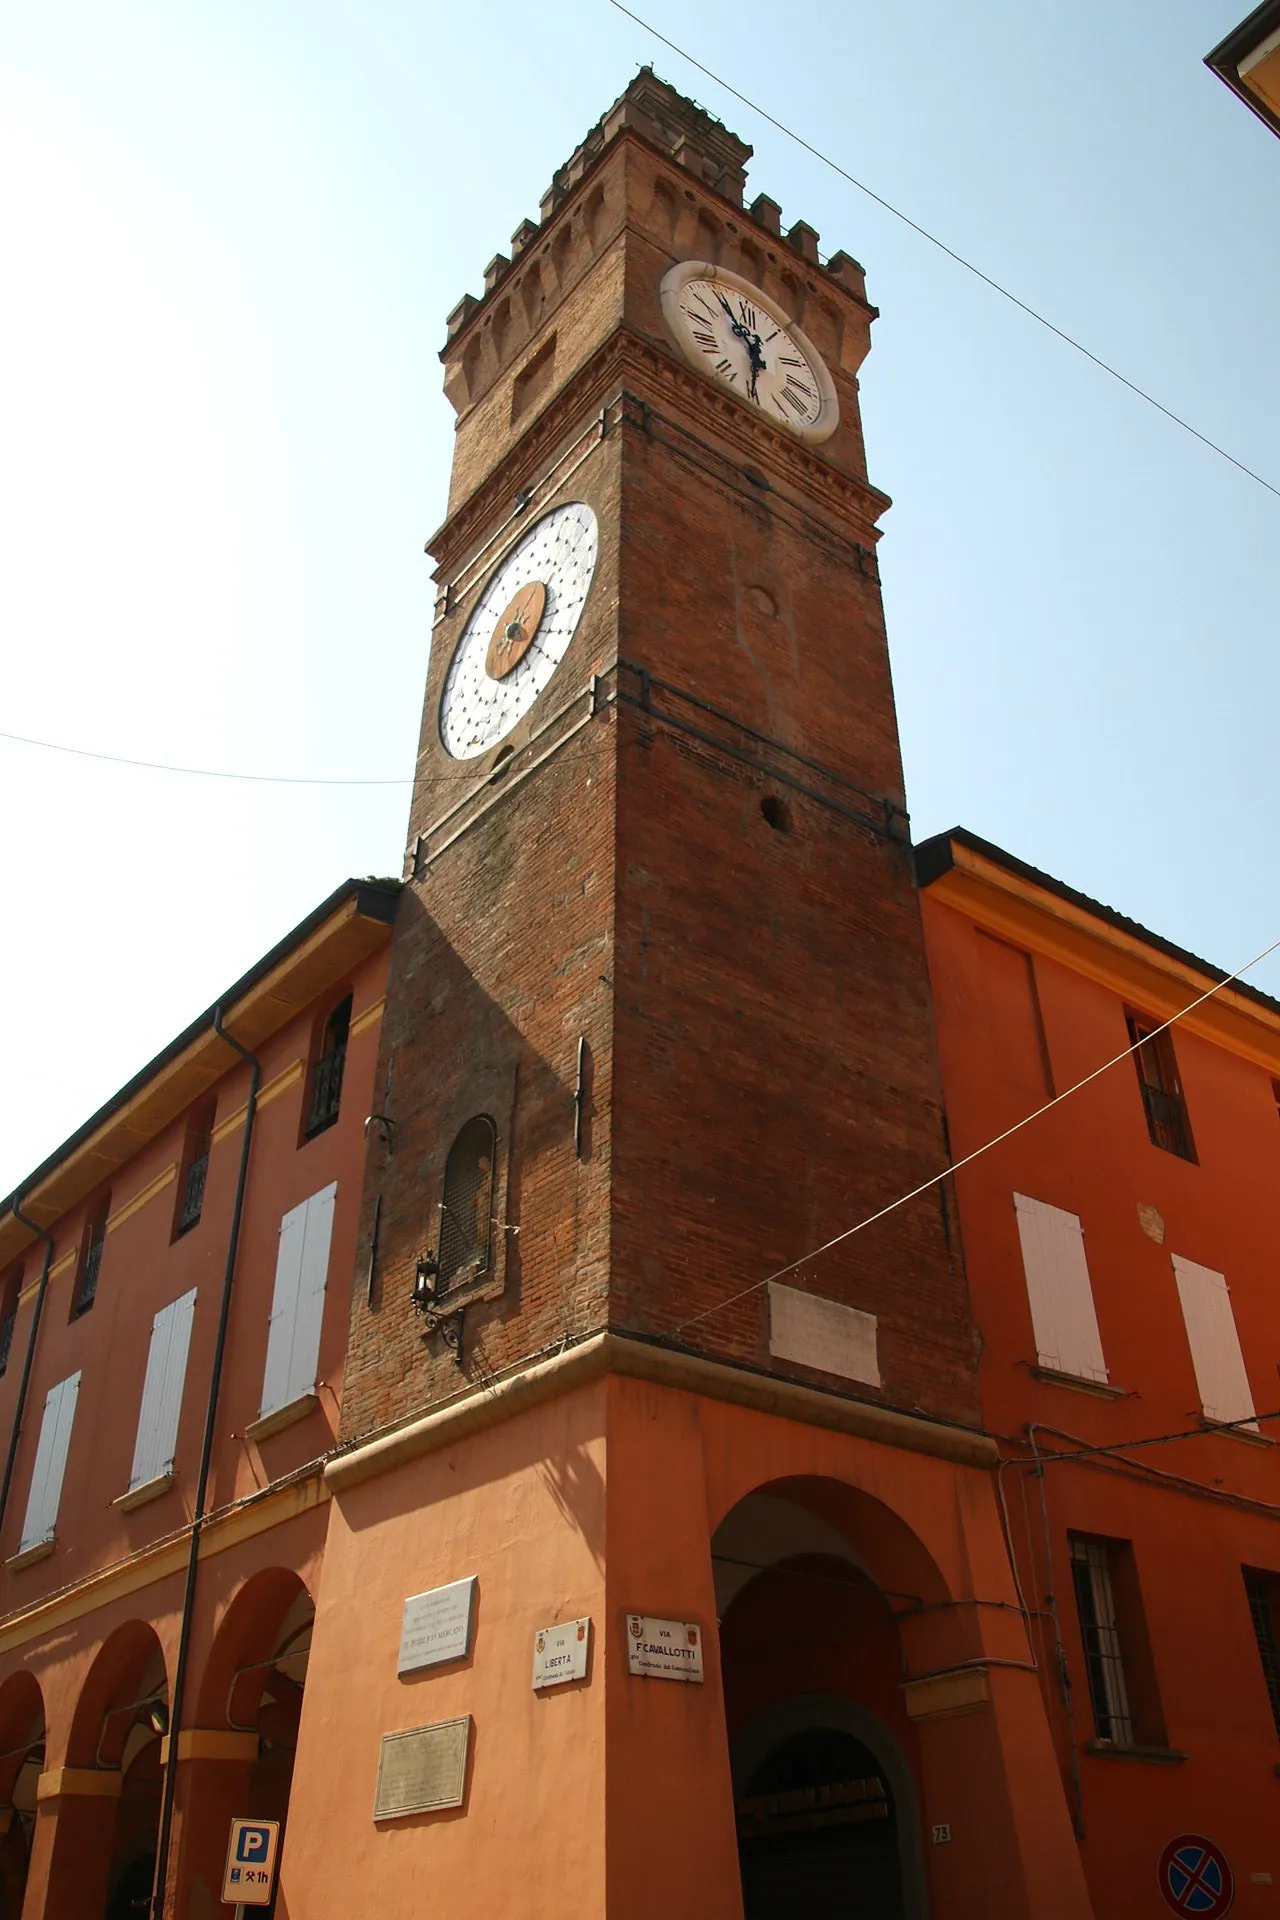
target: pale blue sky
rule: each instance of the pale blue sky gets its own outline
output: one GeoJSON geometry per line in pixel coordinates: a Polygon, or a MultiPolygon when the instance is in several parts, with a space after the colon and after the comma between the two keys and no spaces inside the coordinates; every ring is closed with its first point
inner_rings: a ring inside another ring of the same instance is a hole
{"type": "MultiPolygon", "coordinates": [[[[756,146],[749,183],[863,261],[881,317],[862,385],[872,477],[894,497],[880,554],[916,835],[961,823],[1228,967],[1280,936],[1276,833],[1280,504],[1001,302],[600,0],[475,5],[11,0],[0,9],[0,611],[0,729],[119,753],[234,770],[408,780],[415,748],[433,593],[422,543],[443,514],[453,419],[438,382],[444,316],[537,202],[553,170],[646,59],[756,146]]],[[[1200,63],[1247,0],[1084,0],[1062,7],[924,0],[906,6],[651,0],[654,23],[1280,486],[1280,145],[1200,63]]],[[[0,1192],[6,1191],[346,874],[400,872],[408,789],[244,786],[105,767],[0,742],[6,912],[0,1192]]],[[[1275,959],[1255,978],[1280,993],[1275,959]]]]}

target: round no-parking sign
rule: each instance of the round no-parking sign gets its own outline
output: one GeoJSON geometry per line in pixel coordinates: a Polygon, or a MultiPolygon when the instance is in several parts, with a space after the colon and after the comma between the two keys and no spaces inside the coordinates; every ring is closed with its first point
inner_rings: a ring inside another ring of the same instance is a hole
{"type": "Polygon", "coordinates": [[[1167,1905],[1178,1915],[1198,1916],[1200,1920],[1215,1920],[1229,1911],[1234,1898],[1234,1877],[1227,1857],[1215,1843],[1200,1835],[1184,1834],[1171,1839],[1162,1852],[1158,1872],[1160,1890],[1167,1905]]]}

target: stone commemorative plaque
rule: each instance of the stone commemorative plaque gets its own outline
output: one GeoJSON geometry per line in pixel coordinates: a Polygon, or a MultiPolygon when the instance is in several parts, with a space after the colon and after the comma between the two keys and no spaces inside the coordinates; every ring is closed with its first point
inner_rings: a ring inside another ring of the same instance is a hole
{"type": "Polygon", "coordinates": [[[474,1616],[476,1577],[471,1577],[407,1598],[404,1605],[397,1671],[400,1676],[434,1665],[465,1657],[470,1653],[474,1616]]]}
{"type": "Polygon", "coordinates": [[[532,1684],[534,1690],[545,1689],[585,1678],[590,1645],[591,1619],[584,1618],[538,1629],[534,1637],[532,1684]]]}
{"type": "Polygon", "coordinates": [[[629,1667],[631,1674],[688,1682],[702,1682],[704,1677],[701,1629],[698,1624],[630,1614],[626,1620],[629,1667]]]}
{"type": "Polygon", "coordinates": [[[373,1819],[389,1820],[429,1811],[459,1807],[463,1800],[471,1720],[468,1716],[382,1736],[373,1819]]]}

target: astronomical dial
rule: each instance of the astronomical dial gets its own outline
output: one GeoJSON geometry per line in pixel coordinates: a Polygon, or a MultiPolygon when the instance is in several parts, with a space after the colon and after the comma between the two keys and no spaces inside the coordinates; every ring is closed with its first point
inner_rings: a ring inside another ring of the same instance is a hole
{"type": "Polygon", "coordinates": [[[537,522],[499,564],[468,619],[448,669],[441,700],[440,731],[445,749],[457,759],[473,759],[496,745],[534,704],[562,660],[577,626],[592,579],[597,555],[597,522],[591,508],[581,502],[558,506],[537,522]]]}
{"type": "Polygon", "coordinates": [[[839,422],[838,403],[833,382],[816,348],[775,302],[742,277],[707,262],[684,262],[667,272],[660,289],[662,307],[669,328],[689,362],[773,420],[816,442],[828,438],[839,422]]]}

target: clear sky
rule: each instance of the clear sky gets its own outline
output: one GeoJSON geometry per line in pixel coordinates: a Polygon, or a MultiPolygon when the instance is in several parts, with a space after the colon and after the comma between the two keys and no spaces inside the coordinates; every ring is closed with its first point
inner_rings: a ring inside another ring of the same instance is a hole
{"type": "MultiPolygon", "coordinates": [[[[0,740],[4,900],[0,1193],[8,1190],[347,874],[399,873],[433,598],[424,541],[443,515],[452,423],[436,362],[447,313],[538,202],[552,171],[646,60],[756,146],[749,184],[862,260],[881,316],[862,384],[872,477],[894,497],[880,553],[916,837],[961,823],[1229,968],[1279,937],[1276,735],[1280,728],[1280,503],[1023,317],[600,0],[476,6],[240,0],[9,0],[0,12],[0,729],[82,748],[240,772],[403,783],[361,787],[244,784],[117,768],[0,740]]],[[[1280,487],[1280,144],[1200,63],[1248,0],[849,3],[641,0],[638,12],[1280,487]]],[[[1280,994],[1280,955],[1253,977],[1280,994]]]]}

